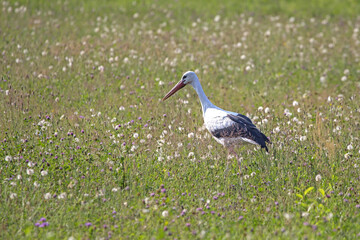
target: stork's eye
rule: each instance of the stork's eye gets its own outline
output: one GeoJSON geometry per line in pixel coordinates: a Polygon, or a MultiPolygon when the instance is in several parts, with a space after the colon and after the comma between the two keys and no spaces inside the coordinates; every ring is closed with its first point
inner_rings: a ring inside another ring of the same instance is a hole
{"type": "Polygon", "coordinates": [[[184,79],[188,76],[184,75],[186,76],[183,76],[183,80],[184,79]]]}

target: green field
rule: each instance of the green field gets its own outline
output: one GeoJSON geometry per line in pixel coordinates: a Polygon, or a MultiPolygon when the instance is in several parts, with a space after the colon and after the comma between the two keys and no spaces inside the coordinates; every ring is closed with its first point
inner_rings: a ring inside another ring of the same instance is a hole
{"type": "Polygon", "coordinates": [[[44,1],[0,1],[0,75],[0,239],[296,239],[357,239],[360,235],[360,4],[358,0],[270,1],[204,1],[149,1],[44,1]],[[194,90],[188,86],[165,102],[160,100],[188,69],[196,72],[209,99],[219,107],[247,115],[272,141],[268,154],[253,145],[239,146],[237,153],[241,156],[243,168],[240,175],[236,159],[229,156],[226,150],[213,139],[204,127],[200,103],[194,90]]]}

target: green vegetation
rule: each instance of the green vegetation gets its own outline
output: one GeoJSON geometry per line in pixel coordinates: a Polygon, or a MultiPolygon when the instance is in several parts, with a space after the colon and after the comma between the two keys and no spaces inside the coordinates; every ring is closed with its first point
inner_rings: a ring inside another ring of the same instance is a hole
{"type": "Polygon", "coordinates": [[[2,1],[0,19],[0,117],[0,238],[5,239],[89,239],[109,238],[118,239],[242,239],[306,238],[313,239],[356,239],[360,233],[360,173],[359,123],[360,119],[360,41],[359,2],[354,0],[344,1],[207,1],[70,1],[2,1]],[[195,91],[188,86],[165,102],[159,101],[187,70],[196,71],[206,93],[214,104],[225,109],[248,115],[253,121],[272,141],[268,154],[253,146],[241,146],[236,150],[243,160],[243,169],[240,175],[236,159],[229,157],[225,149],[213,140],[204,128],[200,104],[195,91]],[[231,169],[225,172],[228,161],[231,169]]]}

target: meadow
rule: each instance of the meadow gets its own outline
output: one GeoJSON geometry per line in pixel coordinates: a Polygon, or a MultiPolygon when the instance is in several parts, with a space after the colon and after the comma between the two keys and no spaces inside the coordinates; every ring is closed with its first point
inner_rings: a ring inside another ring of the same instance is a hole
{"type": "Polygon", "coordinates": [[[360,3],[354,0],[274,1],[162,1],[74,1],[6,1],[0,0],[0,7],[0,194],[0,239],[301,239],[354,239],[360,237],[360,62],[360,3]],[[200,103],[193,88],[187,87],[163,103],[161,99],[188,69],[196,72],[209,99],[219,107],[247,115],[273,141],[268,153],[254,146],[239,146],[237,153],[241,156],[243,168],[240,175],[237,160],[212,138],[204,127],[200,103]]]}

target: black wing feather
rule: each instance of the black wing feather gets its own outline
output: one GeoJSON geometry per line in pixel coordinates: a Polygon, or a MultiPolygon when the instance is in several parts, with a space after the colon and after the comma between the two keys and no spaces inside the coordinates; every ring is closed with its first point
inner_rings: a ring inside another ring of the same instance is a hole
{"type": "Polygon", "coordinates": [[[226,128],[222,129],[218,129],[212,132],[213,136],[218,138],[225,137],[241,137],[249,139],[256,142],[257,143],[262,147],[260,148],[265,148],[267,152],[269,150],[268,149],[265,142],[271,143],[269,139],[262,133],[256,127],[249,118],[241,114],[236,115],[230,114],[226,115],[235,123],[230,126],[226,128]]]}

